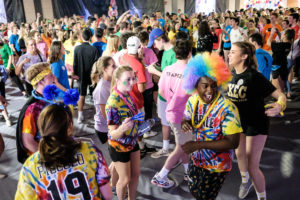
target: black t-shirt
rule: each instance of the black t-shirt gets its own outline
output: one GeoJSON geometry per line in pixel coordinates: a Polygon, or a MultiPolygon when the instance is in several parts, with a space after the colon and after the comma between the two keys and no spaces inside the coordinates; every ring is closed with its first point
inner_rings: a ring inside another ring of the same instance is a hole
{"type": "Polygon", "coordinates": [[[264,98],[272,94],[276,89],[262,74],[252,68],[248,68],[242,74],[237,74],[233,70],[233,77],[231,81],[228,85],[227,95],[230,100],[236,105],[239,111],[242,126],[245,132],[249,126],[255,129],[256,132],[260,132],[260,134],[267,134],[269,125],[269,120],[265,113],[264,102],[264,98]]]}

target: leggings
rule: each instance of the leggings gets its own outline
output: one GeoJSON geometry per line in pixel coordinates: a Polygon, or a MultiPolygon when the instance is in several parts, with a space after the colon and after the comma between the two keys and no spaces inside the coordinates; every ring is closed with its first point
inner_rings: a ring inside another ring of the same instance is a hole
{"type": "Polygon", "coordinates": [[[15,69],[11,69],[9,75],[12,79],[15,84],[17,85],[21,92],[24,92],[25,90],[23,85],[20,79],[15,73],[15,69]]]}

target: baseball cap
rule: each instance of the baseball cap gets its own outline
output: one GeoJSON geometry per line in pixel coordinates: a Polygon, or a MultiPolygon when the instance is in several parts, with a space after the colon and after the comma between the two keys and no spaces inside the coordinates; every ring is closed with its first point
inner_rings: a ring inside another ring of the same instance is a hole
{"type": "Polygon", "coordinates": [[[140,41],[138,37],[136,36],[132,36],[128,38],[127,43],[127,49],[129,54],[137,54],[138,52],[138,50],[140,46],[140,41]]]}
{"type": "Polygon", "coordinates": [[[159,29],[160,28],[156,28],[152,30],[149,36],[149,41],[147,47],[150,48],[151,48],[153,44],[155,39],[164,34],[163,30],[159,29]]]}

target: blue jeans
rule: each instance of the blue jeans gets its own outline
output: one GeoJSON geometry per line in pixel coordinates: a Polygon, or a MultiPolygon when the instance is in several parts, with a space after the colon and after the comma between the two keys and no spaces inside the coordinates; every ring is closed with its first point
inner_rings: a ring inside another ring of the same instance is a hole
{"type": "MultiPolygon", "coordinates": [[[[294,65],[294,61],[290,59],[287,59],[288,65],[287,63],[287,67],[288,71],[287,76],[289,76],[289,74],[291,70],[293,65],[294,65]]],[[[287,77],[286,81],[285,85],[286,83],[286,88],[287,92],[291,92],[291,89],[290,84],[287,77]]]]}

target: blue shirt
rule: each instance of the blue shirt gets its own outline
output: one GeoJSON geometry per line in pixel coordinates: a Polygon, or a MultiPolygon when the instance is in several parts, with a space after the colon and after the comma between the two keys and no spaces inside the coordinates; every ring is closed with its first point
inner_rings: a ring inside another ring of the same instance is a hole
{"type": "Polygon", "coordinates": [[[96,47],[98,50],[100,54],[100,58],[101,57],[103,52],[106,48],[107,44],[103,42],[96,42],[92,43],[92,46],[96,47]]]}
{"type": "Polygon", "coordinates": [[[68,80],[68,77],[67,70],[64,63],[60,58],[58,62],[56,62],[52,63],[51,66],[52,73],[57,77],[58,81],[61,85],[67,89],[69,89],[70,88],[68,80]]]}
{"type": "MultiPolygon", "coordinates": [[[[225,28],[225,29],[230,36],[230,33],[232,29],[233,28],[229,25],[228,24],[225,28]]],[[[224,42],[223,47],[226,48],[231,48],[231,42],[224,42]]],[[[228,40],[229,39],[227,35],[225,33],[225,40],[228,40]]]]}
{"type": "Polygon", "coordinates": [[[270,79],[270,75],[272,71],[272,65],[273,59],[271,55],[266,51],[261,48],[259,49],[257,49],[255,53],[256,53],[256,55],[258,66],[258,71],[262,73],[269,81],[270,79]]]}
{"type": "Polygon", "coordinates": [[[20,49],[18,41],[19,37],[19,35],[16,35],[12,34],[9,39],[9,43],[14,45],[14,49],[15,48],[17,52],[20,52],[20,49]]]}

